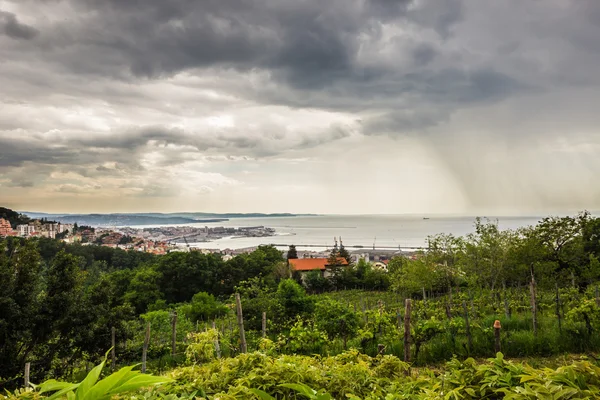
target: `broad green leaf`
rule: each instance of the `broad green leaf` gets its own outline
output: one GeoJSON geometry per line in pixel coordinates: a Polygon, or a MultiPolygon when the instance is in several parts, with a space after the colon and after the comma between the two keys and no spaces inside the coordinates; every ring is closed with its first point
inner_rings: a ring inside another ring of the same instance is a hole
{"type": "Polygon", "coordinates": [[[321,394],[316,394],[314,397],[315,400],[333,400],[332,396],[328,393],[323,393],[321,394]]]}
{"type": "Polygon", "coordinates": [[[65,387],[47,398],[47,400],[50,400],[57,399],[66,394],[75,390],[79,387],[80,383],[76,384],[72,384],[71,386],[65,387]]]}
{"type": "Polygon", "coordinates": [[[46,381],[40,385],[40,389],[39,393],[42,394],[47,392],[51,392],[64,389],[64,388],[69,387],[73,385],[72,383],[64,382],[60,382],[53,379],[46,381]]]}
{"type": "Polygon", "coordinates": [[[93,400],[100,399],[107,395],[112,389],[121,385],[133,376],[141,374],[138,372],[131,371],[136,366],[128,366],[121,369],[96,383],[88,392],[83,400],[93,400]]]}
{"type": "Polygon", "coordinates": [[[108,395],[119,394],[140,389],[141,388],[164,383],[171,382],[172,380],[168,378],[164,377],[158,377],[150,375],[143,374],[139,374],[132,377],[121,385],[117,387],[115,387],[107,393],[108,395]]]}
{"type": "Polygon", "coordinates": [[[97,381],[101,373],[106,361],[106,357],[102,362],[91,370],[83,381],[79,385],[76,392],[76,400],[83,400],[91,388],[97,381]]]}
{"type": "Polygon", "coordinates": [[[311,399],[315,398],[316,391],[306,385],[302,384],[281,384],[280,387],[283,387],[291,389],[311,399]]]}
{"type": "Polygon", "coordinates": [[[538,379],[538,377],[537,376],[529,375],[525,375],[521,377],[520,383],[523,383],[529,381],[538,379]]]}
{"type": "Polygon", "coordinates": [[[264,391],[259,389],[251,389],[249,390],[259,398],[263,400],[275,400],[275,398],[264,391]]]}

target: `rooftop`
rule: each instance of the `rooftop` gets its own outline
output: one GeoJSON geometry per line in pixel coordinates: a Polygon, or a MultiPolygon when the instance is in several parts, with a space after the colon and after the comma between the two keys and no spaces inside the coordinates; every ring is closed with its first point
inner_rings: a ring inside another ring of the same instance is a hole
{"type": "MultiPolygon", "coordinates": [[[[328,264],[328,258],[302,258],[300,259],[290,259],[289,262],[292,270],[297,271],[324,270],[328,264]]],[[[348,265],[347,261],[343,258],[339,257],[337,262],[341,265],[348,265]]]]}

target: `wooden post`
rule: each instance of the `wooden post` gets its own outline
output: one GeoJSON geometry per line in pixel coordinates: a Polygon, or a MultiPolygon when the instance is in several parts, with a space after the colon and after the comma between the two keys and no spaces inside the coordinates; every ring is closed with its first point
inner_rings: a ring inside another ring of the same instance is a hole
{"type": "Polygon", "coordinates": [[[236,293],[235,296],[236,301],[237,317],[238,326],[239,326],[241,345],[241,353],[246,353],[247,351],[247,345],[245,335],[243,319],[241,301],[239,293],[236,293]]]}
{"type": "Polygon", "coordinates": [[[508,293],[506,289],[506,284],[507,283],[503,282],[504,302],[505,315],[507,318],[511,318],[511,311],[509,305],[508,297],[508,293]]]}
{"type": "Polygon", "coordinates": [[[377,349],[378,355],[383,355],[385,352],[385,346],[382,344],[378,344],[377,349]]]}
{"type": "Polygon", "coordinates": [[[446,302],[445,307],[446,315],[449,320],[452,319],[452,315],[450,310],[450,306],[448,302],[446,302]]]}
{"type": "Polygon", "coordinates": [[[141,372],[144,373],[146,372],[146,364],[147,354],[150,338],[150,322],[148,322],[146,328],[144,341],[143,345],[142,362],[141,372]]]}
{"type": "Polygon", "coordinates": [[[405,302],[404,330],[404,362],[410,362],[410,348],[411,334],[410,330],[411,322],[411,299],[406,299],[405,302]]]}
{"type": "Polygon", "coordinates": [[[212,329],[216,331],[217,335],[216,339],[215,340],[215,346],[216,354],[217,358],[221,358],[221,353],[219,339],[219,333],[216,329],[216,325],[214,320],[212,323],[212,329]]]}
{"type": "Polygon", "coordinates": [[[171,338],[172,352],[172,356],[175,356],[176,352],[176,343],[177,335],[176,337],[177,317],[177,311],[175,311],[172,317],[172,334],[171,338]]]}
{"type": "Polygon", "coordinates": [[[468,348],[469,354],[473,351],[472,337],[470,328],[470,324],[468,311],[467,306],[465,301],[462,302],[462,303],[464,314],[465,323],[465,327],[468,344],[468,348]]]}
{"type": "Polygon", "coordinates": [[[530,289],[532,314],[533,330],[534,336],[538,337],[537,336],[537,306],[536,301],[535,280],[532,272],[532,275],[530,285],[530,289]]]}
{"type": "Polygon", "coordinates": [[[424,302],[426,302],[427,298],[426,296],[426,292],[424,287],[422,287],[423,299],[424,302]]]}
{"type": "Polygon", "coordinates": [[[555,298],[556,308],[556,315],[558,319],[559,333],[562,333],[562,325],[560,309],[560,297],[559,292],[558,283],[556,283],[556,294],[555,298]]]}
{"type": "Polygon", "coordinates": [[[24,378],[24,387],[27,388],[30,386],[30,364],[28,361],[25,365],[24,378]]]}
{"type": "Polygon", "coordinates": [[[115,351],[116,343],[116,330],[114,326],[111,329],[111,368],[113,372],[114,372],[116,364],[116,349],[115,351]]]}
{"type": "Polygon", "coordinates": [[[262,338],[266,338],[266,312],[263,312],[262,315],[262,338]]]}
{"type": "Polygon", "coordinates": [[[495,353],[501,352],[501,345],[500,338],[501,324],[499,320],[496,320],[493,325],[494,329],[495,341],[495,353]]]}
{"type": "Polygon", "coordinates": [[[600,307],[600,298],[599,289],[597,285],[596,284],[595,291],[595,299],[597,307],[600,307]]]}

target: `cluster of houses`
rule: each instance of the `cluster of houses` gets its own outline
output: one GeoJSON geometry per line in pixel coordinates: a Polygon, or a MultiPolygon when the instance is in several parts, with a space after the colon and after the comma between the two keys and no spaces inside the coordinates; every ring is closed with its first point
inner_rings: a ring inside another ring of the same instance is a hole
{"type": "Polygon", "coordinates": [[[40,236],[42,237],[55,238],[59,234],[73,229],[73,225],[53,222],[45,222],[42,220],[34,220],[26,224],[17,225],[16,229],[12,229],[10,222],[4,218],[0,218],[0,236],[9,236],[32,237],[40,236]]]}

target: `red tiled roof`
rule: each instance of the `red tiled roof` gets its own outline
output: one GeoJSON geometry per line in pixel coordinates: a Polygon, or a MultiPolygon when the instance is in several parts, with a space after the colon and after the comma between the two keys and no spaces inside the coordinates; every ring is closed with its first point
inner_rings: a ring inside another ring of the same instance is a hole
{"type": "MultiPolygon", "coordinates": [[[[299,271],[321,270],[325,270],[327,265],[328,259],[326,258],[305,258],[301,259],[290,259],[289,262],[292,270],[299,271]]],[[[339,257],[338,261],[340,265],[348,265],[347,261],[343,258],[339,257]]]]}

